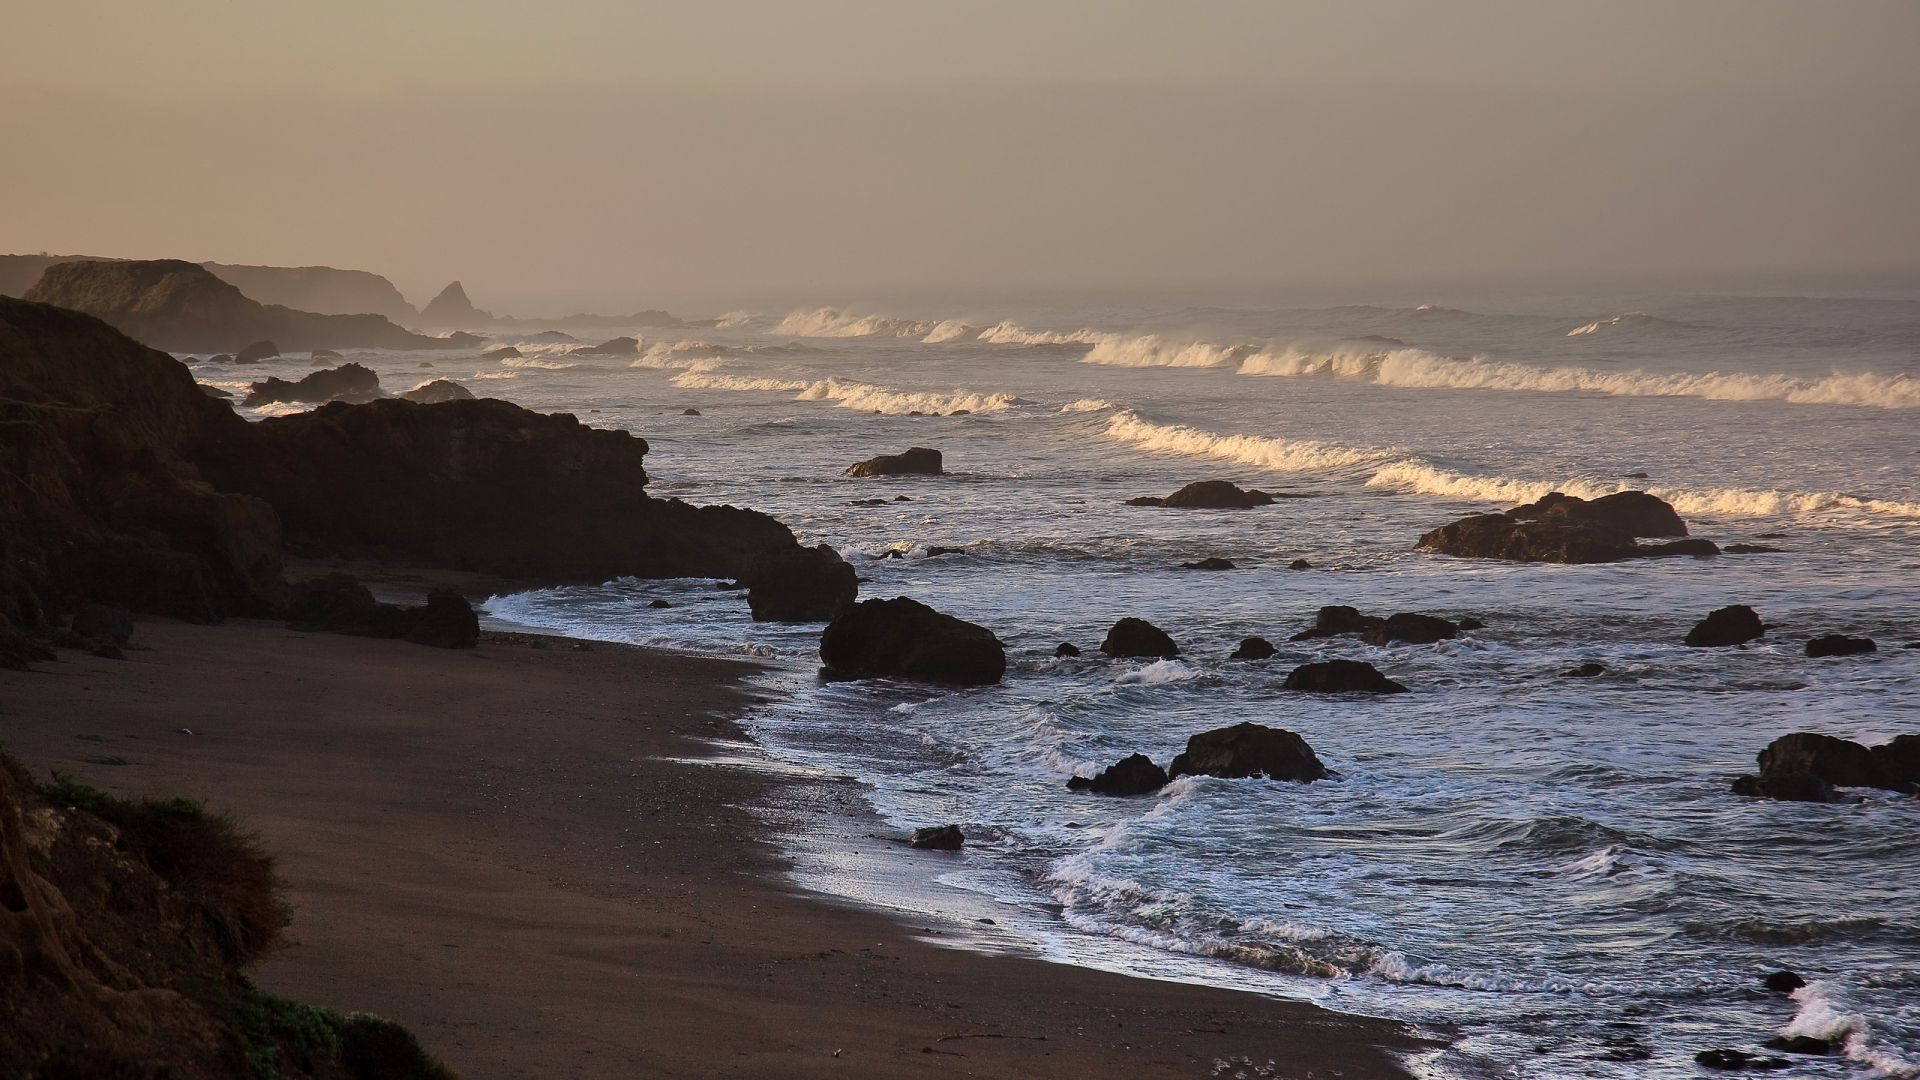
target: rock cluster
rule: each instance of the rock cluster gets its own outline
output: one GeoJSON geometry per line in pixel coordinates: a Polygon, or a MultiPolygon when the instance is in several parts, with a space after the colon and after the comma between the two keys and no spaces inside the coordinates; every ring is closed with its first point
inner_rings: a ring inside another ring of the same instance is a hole
{"type": "Polygon", "coordinates": [[[1351,606],[1329,605],[1318,610],[1314,625],[1293,635],[1289,640],[1301,641],[1324,637],[1357,634],[1368,644],[1382,646],[1395,642],[1426,644],[1454,638],[1463,629],[1477,629],[1484,625],[1470,619],[1459,624],[1434,616],[1408,612],[1397,613],[1386,618],[1364,615],[1351,606]]]}
{"type": "Polygon", "coordinates": [[[1307,783],[1331,776],[1303,738],[1294,732],[1247,722],[1194,735],[1165,771],[1144,754],[1135,753],[1090,777],[1074,776],[1068,780],[1068,789],[1118,796],[1149,794],[1183,775],[1204,775],[1230,779],[1259,778],[1307,783]]]}
{"type": "Polygon", "coordinates": [[[1687,536],[1687,528],[1670,505],[1657,497],[1642,491],[1621,491],[1591,501],[1553,491],[1536,502],[1516,507],[1502,513],[1469,516],[1422,535],[1415,550],[1466,557],[1569,563],[1602,563],[1634,558],[1688,555],[1707,556],[1719,554],[1718,547],[1705,539],[1688,539],[1653,545],[1637,544],[1636,537],[1687,536]]]}
{"type": "Polygon", "coordinates": [[[432,589],[423,607],[405,607],[377,602],[368,589],[349,574],[335,573],[296,586],[285,611],[290,629],[306,632],[327,632],[378,638],[397,638],[435,647],[462,649],[477,647],[479,631],[477,615],[465,597],[449,589],[432,589]]]}
{"type": "Polygon", "coordinates": [[[1891,742],[1870,747],[1851,741],[1812,732],[1796,732],[1772,741],[1757,757],[1760,773],[1737,778],[1731,787],[1734,794],[1788,801],[1823,802],[1844,801],[1834,787],[1870,787],[1910,793],[1920,786],[1920,735],[1897,735],[1891,742]]]}
{"type": "Polygon", "coordinates": [[[372,400],[381,393],[377,372],[351,361],[336,368],[315,371],[294,383],[271,376],[265,381],[252,383],[242,405],[249,408],[276,402],[299,403],[320,403],[339,400],[354,403],[361,403],[372,400]]]}

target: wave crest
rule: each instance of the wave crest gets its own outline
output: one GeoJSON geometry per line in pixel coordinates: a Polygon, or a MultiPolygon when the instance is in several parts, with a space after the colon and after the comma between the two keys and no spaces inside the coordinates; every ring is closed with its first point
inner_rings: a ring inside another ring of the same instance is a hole
{"type": "Polygon", "coordinates": [[[809,311],[795,310],[768,333],[818,338],[883,336],[908,337],[925,335],[935,327],[932,322],[896,318],[877,314],[860,316],[827,306],[809,311]]]}

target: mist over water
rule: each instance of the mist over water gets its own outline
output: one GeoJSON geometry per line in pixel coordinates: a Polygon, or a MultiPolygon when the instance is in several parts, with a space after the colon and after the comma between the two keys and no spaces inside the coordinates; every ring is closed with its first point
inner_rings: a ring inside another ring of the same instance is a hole
{"type": "MultiPolygon", "coordinates": [[[[897,683],[816,684],[818,627],[751,623],[741,598],[704,580],[626,581],[494,598],[494,618],[576,635],[771,659],[785,700],[756,710],[747,724],[775,755],[862,779],[877,813],[898,828],[959,821],[971,841],[944,884],[1007,908],[1008,922],[1060,959],[1311,997],[1329,1006],[1459,1025],[1460,1046],[1436,1071],[1478,1055],[1526,1077],[1695,1076],[1695,1050],[1757,1045],[1780,1031],[1838,1039],[1839,1056],[1795,1059],[1794,1076],[1920,1075],[1920,803],[1881,792],[1850,806],[1767,803],[1732,797],[1726,786],[1773,737],[1804,729],[1871,742],[1919,729],[1920,598],[1920,300],[1597,296],[1442,307],[1152,304],[1121,298],[999,310],[827,308],[734,313],[718,327],[643,335],[637,360],[571,355],[566,344],[525,344],[511,364],[467,354],[360,354],[395,392],[431,377],[648,437],[655,495],[760,508],[855,562],[865,598],[907,595],[994,630],[1010,647],[1004,684],[961,692],[897,683]],[[1456,560],[1410,550],[1428,528],[1558,490],[1590,496],[1633,487],[1672,501],[1698,537],[1779,546],[1781,552],[1573,567],[1456,560]],[[1163,763],[1196,732],[1248,720],[1300,731],[1338,778],[1310,785],[1189,778],[1139,800],[1069,793],[1064,783],[1138,750],[1163,763]],[[1372,647],[1342,638],[1285,644],[1269,662],[1224,659],[1244,635],[1282,642],[1325,604],[1483,619],[1487,628],[1431,646],[1372,647]],[[1295,694],[1278,686],[1295,665],[1327,656],[1369,660],[1413,692],[1375,700],[1295,694]],[[1121,504],[1208,478],[1314,496],[1243,511],[1180,511],[1121,504]],[[1727,603],[1751,603],[1775,629],[1745,649],[1687,649],[1679,643],[1694,620],[1727,603]],[[1094,649],[1120,616],[1147,617],[1182,645],[1175,661],[1106,661],[1094,649]],[[857,480],[841,474],[850,462],[918,445],[943,450],[948,476],[857,480]],[[1807,660],[1801,643],[1830,631],[1876,638],[1872,656],[1807,660]],[[1812,980],[1793,1000],[1761,992],[1757,977],[1783,966],[1812,980]],[[1229,573],[1178,569],[1208,555],[1233,559],[1229,573]],[[1608,668],[1594,680],[1559,677],[1588,660],[1608,668]],[[1080,660],[1052,657],[1061,640],[1085,650],[1080,660]]],[[[298,375],[306,362],[281,358],[243,376],[298,375]]],[[[237,368],[197,363],[200,378],[236,387],[237,368]]]]}

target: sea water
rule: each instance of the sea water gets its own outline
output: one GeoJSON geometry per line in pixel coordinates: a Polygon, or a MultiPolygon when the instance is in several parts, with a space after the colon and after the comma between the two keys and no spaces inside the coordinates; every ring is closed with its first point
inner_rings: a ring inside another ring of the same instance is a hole
{"type": "MultiPolygon", "coordinates": [[[[692,331],[644,329],[637,359],[577,355],[554,335],[501,335],[524,355],[499,363],[466,353],[354,353],[396,391],[431,377],[648,438],[654,495],[762,509],[856,565],[863,597],[908,596],[993,630],[1009,647],[1004,683],[979,689],[816,681],[818,626],[751,623],[742,596],[701,580],[618,582],[493,598],[493,618],[567,634],[771,660],[779,695],[746,718],[758,741],[785,761],[859,779],[876,815],[897,829],[957,821],[971,839],[939,876],[958,910],[983,901],[1055,959],[1316,999],[1332,1007],[1453,1026],[1456,1049],[1424,1065],[1532,1077],[1692,1076],[1696,1050],[1758,1045],[1780,1031],[1836,1039],[1836,1057],[1795,1059],[1794,1076],[1920,1075],[1920,801],[1878,791],[1841,806],[1737,798],[1727,788],[1772,738],[1803,729],[1874,743],[1919,726],[1920,602],[1920,301],[1896,295],[1808,297],[1652,294],[1330,305],[1255,299],[1200,303],[1130,299],[736,312],[692,331]],[[1650,490],[1677,507],[1696,535],[1780,552],[1573,566],[1462,560],[1412,550],[1423,531],[1558,490],[1590,497],[1625,488],[1650,490]],[[1244,720],[1298,731],[1337,777],[1312,784],[1185,777],[1154,795],[1122,800],[1069,792],[1065,782],[1139,751],[1164,764],[1192,734],[1244,720]],[[1481,619],[1486,627],[1434,645],[1369,646],[1348,638],[1287,642],[1325,604],[1481,619]],[[1384,698],[1304,695],[1280,688],[1294,665],[1335,656],[1368,661],[1412,691],[1384,698]],[[1123,504],[1211,478],[1308,497],[1248,510],[1174,510],[1123,504]],[[1712,608],[1751,604],[1772,628],[1741,649],[1686,649],[1685,631],[1712,608]],[[1179,660],[1105,660],[1096,646],[1120,616],[1148,618],[1180,643],[1179,660]],[[943,451],[947,475],[853,479],[847,464],[914,445],[943,451]],[[1834,631],[1878,640],[1869,656],[1808,660],[1804,640],[1834,631]],[[1763,991],[1759,977],[1785,966],[1811,981],[1791,999],[1763,991]],[[1270,661],[1226,659],[1249,634],[1280,645],[1270,661]],[[1210,555],[1233,560],[1231,572],[1180,569],[1210,555]],[[1561,675],[1585,661],[1606,666],[1596,679],[1561,675]]],[[[201,379],[239,387],[256,372],[298,377],[305,361],[282,358],[252,370],[195,363],[201,379]]],[[[844,885],[832,859],[801,860],[803,883],[829,892],[844,885]]]]}

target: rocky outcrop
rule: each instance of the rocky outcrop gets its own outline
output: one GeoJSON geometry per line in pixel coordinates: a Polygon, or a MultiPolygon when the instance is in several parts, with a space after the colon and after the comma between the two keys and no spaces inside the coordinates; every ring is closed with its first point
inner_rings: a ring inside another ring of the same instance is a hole
{"type": "Polygon", "coordinates": [[[1145,620],[1127,617],[1117,621],[1109,631],[1100,647],[1100,651],[1113,658],[1150,657],[1170,659],[1179,657],[1179,648],[1169,635],[1145,620]]]}
{"type": "Polygon", "coordinates": [[[95,315],[143,343],[172,351],[206,353],[233,349],[242,344],[268,339],[287,349],[344,348],[422,349],[446,347],[444,342],[408,331],[377,314],[326,315],[259,303],[197,264],[174,260],[60,263],[47,269],[25,298],[95,315]]]}
{"type": "Polygon", "coordinates": [[[1170,781],[1167,772],[1143,754],[1135,753],[1091,777],[1075,776],[1069,779],[1067,787],[1071,790],[1084,790],[1099,794],[1118,796],[1132,796],[1150,793],[1163,787],[1170,781]]]}
{"type": "Polygon", "coordinates": [[[758,555],[740,580],[749,588],[747,599],[755,622],[827,622],[858,598],[858,575],[829,544],[812,547],[775,548],[758,555]]]}
{"type": "Polygon", "coordinates": [[[450,380],[436,378],[397,395],[399,398],[421,404],[433,404],[446,401],[470,400],[475,397],[464,385],[450,380]]]}
{"type": "Polygon", "coordinates": [[[1856,655],[1873,653],[1877,651],[1877,644],[1870,638],[1855,638],[1837,634],[1832,634],[1808,640],[1805,646],[1805,655],[1811,658],[1856,655]]]}
{"type": "Polygon", "coordinates": [[[1172,780],[1184,775],[1205,775],[1226,778],[1264,777],[1270,779],[1308,783],[1327,778],[1329,774],[1305,740],[1295,732],[1247,722],[1191,736],[1184,752],[1175,757],[1166,774],[1172,780]]]}
{"type": "Polygon", "coordinates": [[[576,355],[634,356],[639,353],[639,339],[628,336],[613,338],[595,346],[573,349],[572,353],[576,355]]]}
{"type": "Polygon", "coordinates": [[[1167,497],[1143,497],[1127,500],[1127,505],[1199,509],[1230,508],[1246,508],[1271,505],[1277,496],[1255,489],[1242,489],[1228,481],[1213,480],[1190,483],[1167,497]]]}
{"type": "Polygon", "coordinates": [[[274,377],[250,384],[248,395],[241,404],[249,408],[276,402],[297,403],[318,403],[338,400],[358,403],[371,400],[381,392],[377,372],[356,363],[346,363],[339,367],[313,372],[294,383],[274,377]]]}
{"type": "Polygon", "coordinates": [[[1369,663],[1340,659],[1333,659],[1300,666],[1289,673],[1283,685],[1284,689],[1315,693],[1333,693],[1356,692],[1376,694],[1408,693],[1406,687],[1388,678],[1369,663]]]}
{"type": "Polygon", "coordinates": [[[1869,747],[1852,741],[1816,733],[1797,732],[1775,740],[1757,755],[1759,774],[1739,777],[1731,785],[1734,794],[1788,801],[1827,802],[1840,801],[1834,787],[1869,787],[1909,793],[1920,787],[1920,735],[1900,735],[1887,743],[1869,747]]]}
{"type": "Polygon", "coordinates": [[[319,266],[287,267],[220,264],[208,262],[200,265],[260,303],[322,314],[377,314],[402,325],[410,325],[419,315],[389,280],[371,272],[319,266]]]}
{"type": "Polygon", "coordinates": [[[1685,639],[1685,644],[1690,647],[1719,647],[1736,646],[1763,636],[1766,628],[1752,608],[1746,605],[1732,605],[1713,611],[1692,628],[1685,639]]]}
{"type": "Polygon", "coordinates": [[[593,429],[569,414],[541,414],[495,399],[460,400],[427,405],[387,398],[361,405],[330,403],[310,412],[249,423],[241,436],[202,451],[199,467],[218,488],[257,495],[274,505],[285,527],[287,547],[306,555],[368,557],[541,580],[604,580],[611,577],[739,577],[762,551],[794,547],[792,533],[767,515],[727,506],[698,507],[645,495],[647,442],[622,431],[593,429]]]}
{"type": "Polygon", "coordinates": [[[193,463],[197,445],[244,433],[248,425],[226,404],[204,395],[185,366],[89,316],[44,304],[0,298],[0,490],[0,621],[24,629],[57,621],[84,601],[124,604],[135,611],[210,623],[230,614],[269,614],[284,599],[278,519],[266,502],[220,491],[204,483],[193,463]]]}
{"type": "Polygon", "coordinates": [[[965,837],[958,825],[950,824],[942,826],[916,828],[909,842],[910,846],[915,849],[959,851],[964,847],[965,837]]]}
{"type": "Polygon", "coordinates": [[[423,327],[468,330],[488,327],[495,322],[492,313],[476,309],[467,296],[461,282],[456,280],[444,288],[420,313],[420,323],[423,327]]]}
{"type": "Polygon", "coordinates": [[[846,470],[846,474],[857,477],[868,477],[915,474],[943,475],[943,462],[941,451],[923,447],[913,447],[898,455],[883,455],[854,464],[846,470]]]}
{"type": "Polygon", "coordinates": [[[252,343],[242,348],[235,353],[233,362],[240,364],[254,364],[266,359],[281,356],[279,348],[272,342],[263,340],[252,343]]]}
{"type": "Polygon", "coordinates": [[[872,599],[847,606],[828,624],[821,638],[820,655],[830,678],[892,676],[923,681],[967,685],[997,684],[1005,670],[1005,646],[987,629],[937,611],[905,597],[886,600],[872,599]]]}
{"type": "Polygon", "coordinates": [[[1718,547],[1702,538],[1650,545],[1637,544],[1636,537],[1687,536],[1686,528],[1670,505],[1647,492],[1623,491],[1590,501],[1553,491],[1535,503],[1515,507],[1503,513],[1475,515],[1431,531],[1421,537],[1415,550],[1465,557],[1586,564],[1647,557],[1718,555],[1718,547]]]}
{"type": "Polygon", "coordinates": [[[1262,660],[1270,658],[1277,653],[1276,647],[1262,637],[1245,637],[1229,658],[1233,660],[1262,660]]]}
{"type": "MultiPolygon", "coordinates": [[[[1352,606],[1330,605],[1319,608],[1314,625],[1293,635],[1289,640],[1298,641],[1356,633],[1369,644],[1383,646],[1396,642],[1427,644],[1454,638],[1465,626],[1434,616],[1404,611],[1385,618],[1361,614],[1352,606]]],[[[1473,619],[1475,629],[1484,626],[1473,619]]]]}
{"type": "Polygon", "coordinates": [[[420,644],[445,648],[465,649],[477,647],[479,631],[477,615],[464,597],[449,589],[431,589],[424,606],[411,608],[377,602],[368,589],[348,574],[335,573],[296,586],[285,613],[291,629],[306,632],[327,632],[378,638],[404,639],[420,644]]]}
{"type": "Polygon", "coordinates": [[[1069,642],[1062,642],[1057,645],[1053,655],[1057,658],[1078,658],[1081,654],[1081,649],[1069,642]]]}

